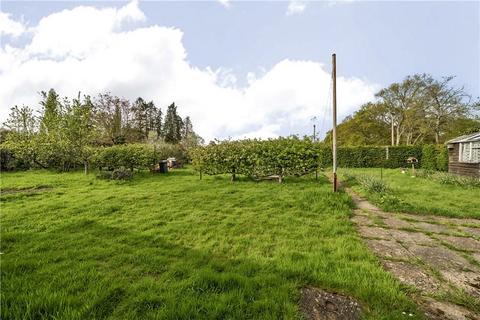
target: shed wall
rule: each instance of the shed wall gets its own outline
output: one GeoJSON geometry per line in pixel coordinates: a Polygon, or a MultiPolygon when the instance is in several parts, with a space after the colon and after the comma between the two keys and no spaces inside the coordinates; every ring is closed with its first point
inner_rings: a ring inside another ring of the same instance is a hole
{"type": "Polygon", "coordinates": [[[449,172],[451,173],[468,176],[480,177],[480,163],[463,163],[459,162],[459,144],[455,143],[452,148],[448,148],[449,162],[449,172]]]}

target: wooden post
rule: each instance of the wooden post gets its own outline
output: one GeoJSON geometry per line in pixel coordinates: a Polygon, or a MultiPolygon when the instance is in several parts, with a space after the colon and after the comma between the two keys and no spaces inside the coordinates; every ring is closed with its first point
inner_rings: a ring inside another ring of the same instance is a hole
{"type": "Polygon", "coordinates": [[[337,190],[337,138],[336,134],[337,116],[337,111],[336,88],[336,55],[335,52],[332,56],[332,71],[333,91],[333,95],[332,93],[333,99],[333,126],[332,133],[333,143],[332,147],[333,165],[333,191],[336,192],[337,190]]]}
{"type": "MultiPolygon", "coordinates": [[[[313,141],[315,144],[316,140],[316,124],[313,124],[313,141]]],[[[315,169],[315,180],[318,180],[318,164],[315,169]]]]}

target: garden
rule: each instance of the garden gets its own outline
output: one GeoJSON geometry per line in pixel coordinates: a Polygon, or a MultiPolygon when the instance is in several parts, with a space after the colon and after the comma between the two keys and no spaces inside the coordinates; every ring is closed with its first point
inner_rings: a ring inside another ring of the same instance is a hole
{"type": "MultiPolygon", "coordinates": [[[[165,174],[147,172],[152,162],[178,149],[169,150],[141,145],[120,145],[96,150],[89,175],[77,170],[61,173],[49,170],[3,172],[1,181],[2,229],[1,235],[2,319],[54,318],[59,319],[185,319],[200,318],[261,319],[298,318],[303,315],[299,303],[302,288],[319,288],[354,298],[360,303],[364,319],[403,319],[407,316],[422,319],[422,315],[412,296],[412,288],[400,282],[384,270],[378,259],[368,248],[357,233],[351,216],[355,205],[345,192],[332,193],[326,170],[331,160],[329,148],[308,139],[286,138],[266,141],[253,140],[220,142],[194,149],[186,155],[192,164],[165,174]],[[106,178],[101,174],[109,170],[132,173],[117,179],[106,178]],[[282,183],[260,180],[268,175],[280,175],[282,183]]],[[[417,156],[421,161],[424,149],[416,147],[339,149],[340,163],[361,167],[382,165],[387,168],[342,168],[340,175],[345,184],[388,210],[458,217],[479,217],[478,185],[471,181],[443,177],[449,175],[425,169],[418,171],[415,178],[395,167],[407,156],[417,156]]],[[[434,155],[436,165],[443,156],[440,149],[434,155]]],[[[468,299],[460,303],[472,304],[468,299]]]]}

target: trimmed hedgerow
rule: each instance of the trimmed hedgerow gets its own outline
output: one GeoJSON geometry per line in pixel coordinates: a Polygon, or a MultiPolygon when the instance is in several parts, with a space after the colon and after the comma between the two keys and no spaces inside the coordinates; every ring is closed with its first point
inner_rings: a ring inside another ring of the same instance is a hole
{"type": "MultiPolygon", "coordinates": [[[[332,151],[330,147],[320,143],[315,143],[308,138],[302,139],[291,137],[266,140],[254,140],[222,141],[194,149],[190,154],[193,166],[199,172],[212,175],[221,174],[231,174],[233,179],[238,174],[255,177],[259,177],[271,175],[277,175],[281,177],[290,176],[297,176],[309,173],[321,167],[327,167],[332,165],[332,151]]],[[[420,165],[422,158],[422,147],[416,146],[400,146],[396,147],[339,147],[337,153],[338,167],[377,167],[394,168],[407,166],[407,158],[414,157],[418,159],[420,165]]]]}

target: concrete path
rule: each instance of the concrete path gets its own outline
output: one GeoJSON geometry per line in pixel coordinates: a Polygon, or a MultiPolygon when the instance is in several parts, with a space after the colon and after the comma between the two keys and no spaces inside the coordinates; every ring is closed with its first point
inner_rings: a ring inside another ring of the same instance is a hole
{"type": "Polygon", "coordinates": [[[384,212],[347,188],[346,190],[353,199],[357,206],[352,219],[357,225],[359,233],[364,239],[366,244],[380,259],[385,269],[411,289],[412,297],[423,309],[427,318],[457,320],[480,319],[480,220],[474,219],[460,219],[432,216],[392,213],[384,212]]]}

